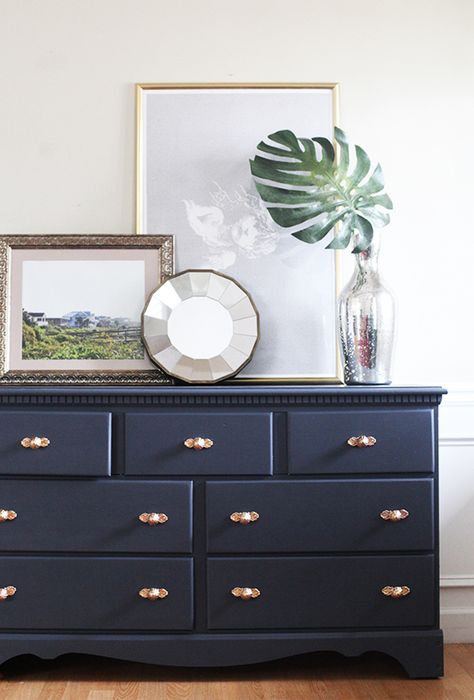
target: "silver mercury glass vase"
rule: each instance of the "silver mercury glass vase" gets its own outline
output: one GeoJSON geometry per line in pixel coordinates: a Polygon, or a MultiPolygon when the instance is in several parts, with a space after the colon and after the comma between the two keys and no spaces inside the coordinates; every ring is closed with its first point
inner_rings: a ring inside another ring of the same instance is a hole
{"type": "MultiPolygon", "coordinates": [[[[380,235],[375,231],[370,248],[355,255],[355,269],[352,277],[340,295],[339,304],[339,318],[340,336],[344,366],[344,379],[346,384],[391,384],[391,364],[394,339],[395,313],[395,303],[393,295],[383,284],[378,271],[378,257],[380,245],[380,235]]],[[[357,244],[357,233],[353,242],[357,244]]]]}

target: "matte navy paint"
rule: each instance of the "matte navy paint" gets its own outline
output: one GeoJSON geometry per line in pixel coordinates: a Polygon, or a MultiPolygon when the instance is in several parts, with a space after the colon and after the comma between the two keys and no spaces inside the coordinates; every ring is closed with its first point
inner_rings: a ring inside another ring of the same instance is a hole
{"type": "Polygon", "coordinates": [[[0,662],[27,652],[49,659],[65,653],[80,652],[146,662],[196,666],[237,665],[321,650],[353,655],[376,650],[396,657],[412,677],[442,676],[442,634],[439,628],[437,459],[437,407],[445,390],[435,387],[340,387],[223,385],[218,387],[0,387],[0,507],[18,511],[17,519],[0,524],[0,586],[15,585],[18,593],[0,603],[0,662]],[[200,435],[215,440],[212,449],[195,452],[181,445],[186,438],[200,435]],[[346,446],[348,436],[372,433],[378,440],[373,448],[359,449],[346,446]],[[50,437],[51,446],[28,451],[18,445],[22,437],[36,435],[50,437]],[[256,510],[261,514],[257,522],[244,526],[229,521],[231,511],[256,510]],[[259,587],[261,596],[248,602],[232,597],[229,590],[234,586],[259,587]],[[411,595],[397,601],[380,594],[384,585],[410,585],[411,595]],[[381,509],[407,508],[411,516],[397,524],[379,519],[381,509]],[[148,526],[138,521],[139,513],[161,511],[170,517],[164,525],[148,526]],[[170,596],[155,602],[137,596],[141,587],[166,587],[170,596]]]}

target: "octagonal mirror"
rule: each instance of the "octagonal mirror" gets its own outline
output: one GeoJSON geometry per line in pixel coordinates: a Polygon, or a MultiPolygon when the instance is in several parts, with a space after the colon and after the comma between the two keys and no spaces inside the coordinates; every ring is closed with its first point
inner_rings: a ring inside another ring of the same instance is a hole
{"type": "Polygon", "coordinates": [[[168,374],[189,383],[214,383],[236,375],[250,360],[259,337],[259,320],[256,308],[248,293],[233,279],[211,270],[188,270],[169,279],[152,293],[144,309],[142,323],[142,337],[151,359],[168,374]]]}

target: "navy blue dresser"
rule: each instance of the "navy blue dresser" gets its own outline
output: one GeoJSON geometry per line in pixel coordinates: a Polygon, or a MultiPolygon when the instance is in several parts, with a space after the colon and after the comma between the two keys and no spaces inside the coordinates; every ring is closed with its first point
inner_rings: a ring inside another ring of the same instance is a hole
{"type": "Polygon", "coordinates": [[[356,655],[378,650],[395,657],[412,677],[438,677],[443,673],[442,633],[439,628],[438,568],[437,411],[444,390],[434,387],[300,387],[229,385],[215,388],[3,387],[0,391],[0,662],[27,652],[48,659],[72,651],[153,663],[189,666],[239,665],[320,650],[356,655]]]}

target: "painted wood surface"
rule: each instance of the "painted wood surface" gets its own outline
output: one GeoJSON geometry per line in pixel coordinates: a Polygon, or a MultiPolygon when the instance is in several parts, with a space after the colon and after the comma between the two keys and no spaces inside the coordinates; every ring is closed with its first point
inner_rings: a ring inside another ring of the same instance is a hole
{"type": "Polygon", "coordinates": [[[2,411],[0,415],[0,474],[9,475],[48,475],[105,476],[110,473],[111,457],[111,413],[38,411],[2,411]],[[51,442],[48,446],[36,449],[26,448],[21,445],[22,438],[34,436],[45,437],[51,442]]]}
{"type": "Polygon", "coordinates": [[[47,658],[74,651],[156,663],[198,665],[243,664],[317,650],[333,650],[352,655],[375,649],[395,656],[412,676],[437,677],[442,673],[442,635],[438,623],[437,408],[444,391],[436,387],[308,387],[227,385],[220,387],[121,388],[117,387],[9,387],[0,389],[0,426],[4,416],[15,414],[14,432],[32,415],[61,426],[82,425],[85,416],[102,431],[90,430],[81,453],[79,473],[73,471],[75,439],[56,440],[65,458],[44,460],[43,471],[0,476],[0,508],[18,508],[17,519],[0,523],[0,586],[20,584],[14,597],[0,602],[0,661],[28,652],[47,658]],[[378,459],[368,450],[347,447],[347,429],[365,428],[367,413],[380,436],[378,459]],[[88,450],[110,454],[110,477],[95,479],[88,450]],[[260,509],[262,518],[246,527],[229,521],[230,510],[260,509]],[[167,525],[151,527],[135,521],[139,511],[168,511],[167,525]],[[240,585],[261,586],[262,596],[249,602],[231,598],[230,588],[240,585]],[[216,450],[185,450],[182,440],[199,435],[215,439],[216,450]],[[169,587],[170,597],[152,603],[137,596],[139,587],[169,587]],[[381,586],[411,584],[412,593],[404,599],[391,600],[380,595],[381,586]],[[383,508],[408,508],[411,517],[400,523],[383,522],[378,515],[383,508]],[[340,463],[320,447],[324,435],[346,455],[340,463]],[[103,415],[111,414],[111,432],[103,431],[103,415]],[[288,512],[294,517],[276,519],[276,514],[288,512]],[[395,459],[396,444],[403,459],[395,459]]]}
{"type": "Polygon", "coordinates": [[[434,525],[433,521],[434,485],[431,478],[409,479],[396,479],[294,480],[264,482],[247,481],[231,482],[226,481],[208,482],[206,488],[206,500],[208,551],[213,553],[296,552],[431,550],[434,545],[434,525]],[[233,512],[253,511],[259,514],[258,520],[244,525],[231,521],[230,516],[233,512]],[[394,523],[379,517],[382,511],[404,508],[410,514],[405,519],[394,523]]]}

